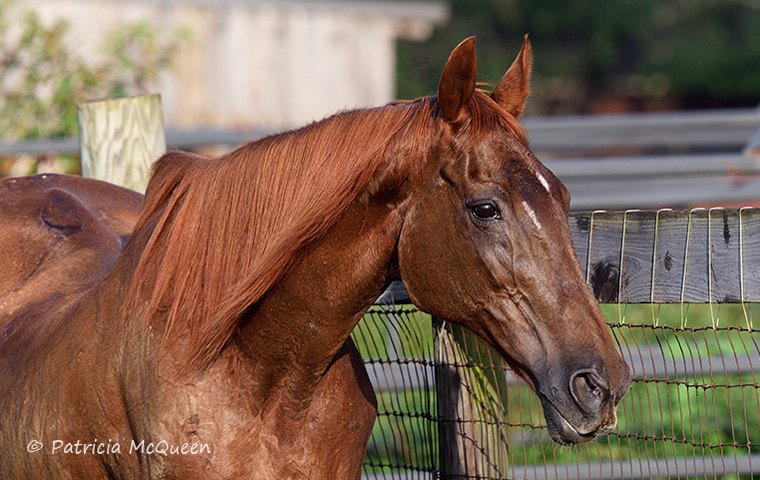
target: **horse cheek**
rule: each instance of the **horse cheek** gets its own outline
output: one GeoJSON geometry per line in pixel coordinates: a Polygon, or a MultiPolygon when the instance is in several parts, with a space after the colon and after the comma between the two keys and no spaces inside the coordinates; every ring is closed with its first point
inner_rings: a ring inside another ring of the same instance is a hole
{"type": "Polygon", "coordinates": [[[471,291],[477,282],[477,276],[473,272],[478,262],[471,242],[457,225],[458,220],[452,210],[451,201],[444,192],[439,191],[430,196],[429,201],[420,201],[407,217],[399,241],[398,253],[401,276],[412,302],[421,309],[441,319],[457,323],[464,323],[471,318],[478,308],[471,291]]]}

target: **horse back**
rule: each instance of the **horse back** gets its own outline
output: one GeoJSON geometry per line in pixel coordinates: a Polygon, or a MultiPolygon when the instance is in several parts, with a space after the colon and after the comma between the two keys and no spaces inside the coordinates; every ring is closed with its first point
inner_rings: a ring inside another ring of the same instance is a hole
{"type": "Polygon", "coordinates": [[[47,309],[73,301],[105,277],[115,263],[142,209],[142,194],[107,183],[75,176],[44,174],[40,175],[0,179],[0,257],[5,265],[0,280],[0,329],[11,318],[35,316],[32,312],[40,308],[47,309]]]}

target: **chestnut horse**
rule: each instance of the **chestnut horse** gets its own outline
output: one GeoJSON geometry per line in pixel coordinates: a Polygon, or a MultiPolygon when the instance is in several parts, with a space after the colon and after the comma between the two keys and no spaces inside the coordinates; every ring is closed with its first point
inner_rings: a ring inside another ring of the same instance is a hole
{"type": "Polygon", "coordinates": [[[402,279],[414,304],[437,317],[466,326],[487,341],[529,382],[541,400],[551,438],[562,444],[586,442],[616,425],[616,406],[630,385],[630,369],[618,354],[593,295],[583,280],[568,227],[569,192],[530,152],[526,134],[519,121],[529,89],[531,54],[527,39],[514,63],[490,94],[478,89],[473,38],[455,48],[444,68],[437,96],[341,113],[299,129],[252,142],[220,158],[207,159],[180,152],[166,153],[155,165],[142,208],[138,194],[95,181],[58,175],[0,181],[0,250],[4,263],[0,294],[0,478],[15,479],[176,479],[357,479],[375,415],[375,396],[349,334],[370,305],[393,280],[402,279]]]}

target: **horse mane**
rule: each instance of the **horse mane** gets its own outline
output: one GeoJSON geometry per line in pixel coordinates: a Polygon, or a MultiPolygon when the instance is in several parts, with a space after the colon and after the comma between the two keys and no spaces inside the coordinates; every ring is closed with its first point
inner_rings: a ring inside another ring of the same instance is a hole
{"type": "MultiPolygon", "coordinates": [[[[408,102],[398,102],[376,108],[343,112],[300,129],[255,140],[221,157],[210,159],[179,151],[166,152],[153,166],[143,211],[124,254],[137,249],[139,258],[124,306],[126,315],[139,315],[142,328],[163,331],[162,348],[182,343],[188,350],[185,357],[176,360],[181,371],[206,366],[232,338],[242,316],[264,296],[296,260],[303,248],[329,229],[370,182],[384,160],[399,162],[416,160],[420,165],[408,165],[410,174],[420,174],[424,165],[421,153],[427,151],[442,120],[435,96],[408,102]]],[[[473,97],[473,110],[495,110],[481,105],[487,96],[480,94],[473,97]]],[[[519,137],[525,138],[522,128],[516,120],[507,127],[519,137]]],[[[504,124],[504,114],[493,116],[492,121],[504,124]]]]}

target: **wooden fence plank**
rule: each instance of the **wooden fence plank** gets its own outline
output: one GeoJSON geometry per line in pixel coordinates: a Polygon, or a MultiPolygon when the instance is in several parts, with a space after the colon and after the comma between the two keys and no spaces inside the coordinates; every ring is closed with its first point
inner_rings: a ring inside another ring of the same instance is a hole
{"type": "Polygon", "coordinates": [[[760,302],[760,209],[748,208],[744,209],[711,209],[613,212],[597,212],[571,215],[570,224],[578,257],[587,279],[598,299],[605,303],[725,303],[760,302]]]}
{"type": "Polygon", "coordinates": [[[86,102],[78,104],[82,176],[99,179],[141,192],[145,191],[149,177],[149,172],[152,162],[165,152],[166,148],[163,125],[163,116],[160,95],[148,95],[144,96],[86,102]]]}

